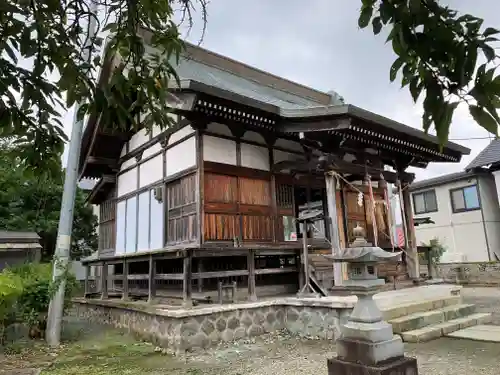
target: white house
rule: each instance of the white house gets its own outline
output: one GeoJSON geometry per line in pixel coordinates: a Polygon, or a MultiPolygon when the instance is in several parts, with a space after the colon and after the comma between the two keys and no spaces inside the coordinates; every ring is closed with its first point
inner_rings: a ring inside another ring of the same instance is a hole
{"type": "Polygon", "coordinates": [[[500,208],[499,204],[500,180],[498,168],[500,163],[500,140],[495,140],[486,148],[467,166],[465,171],[416,182],[411,185],[412,203],[415,218],[429,217],[434,223],[416,226],[417,243],[427,243],[434,238],[438,238],[447,250],[441,259],[442,263],[453,262],[480,262],[500,259],[500,208]]]}

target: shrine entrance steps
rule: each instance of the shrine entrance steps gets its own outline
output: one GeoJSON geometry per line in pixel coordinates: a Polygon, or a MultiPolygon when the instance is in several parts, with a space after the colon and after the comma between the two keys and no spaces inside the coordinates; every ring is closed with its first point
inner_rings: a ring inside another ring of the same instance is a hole
{"type": "Polygon", "coordinates": [[[391,308],[390,310],[383,311],[385,319],[392,324],[394,333],[400,335],[404,342],[409,342],[413,343],[426,342],[449,334],[462,329],[491,322],[493,316],[489,313],[477,313],[475,305],[462,303],[461,296],[452,296],[447,298],[413,303],[409,305],[391,308]]]}

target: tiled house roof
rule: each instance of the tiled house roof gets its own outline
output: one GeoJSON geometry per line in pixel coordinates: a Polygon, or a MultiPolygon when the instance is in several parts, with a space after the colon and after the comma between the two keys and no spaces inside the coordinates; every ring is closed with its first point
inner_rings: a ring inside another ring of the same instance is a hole
{"type": "Polygon", "coordinates": [[[489,165],[494,164],[500,163],[500,137],[492,141],[488,146],[479,153],[477,157],[473,159],[465,169],[470,170],[476,168],[484,167],[489,165]]]}

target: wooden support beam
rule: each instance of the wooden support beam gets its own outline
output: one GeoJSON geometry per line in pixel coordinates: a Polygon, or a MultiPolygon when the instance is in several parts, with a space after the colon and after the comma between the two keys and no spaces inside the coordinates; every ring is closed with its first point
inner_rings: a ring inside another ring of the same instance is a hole
{"type": "Polygon", "coordinates": [[[89,287],[89,280],[90,270],[90,266],[86,265],[88,266],[85,266],[85,273],[84,290],[84,297],[86,297],[90,294],[89,287]]]}
{"type": "Polygon", "coordinates": [[[350,174],[358,176],[364,176],[367,174],[371,175],[374,181],[380,179],[381,173],[384,177],[385,181],[395,184],[399,177],[402,181],[409,182],[413,182],[415,175],[411,173],[403,172],[397,173],[370,166],[366,166],[362,164],[353,163],[342,160],[337,157],[332,155],[329,155],[324,158],[319,158],[310,162],[302,161],[284,161],[274,164],[272,168],[273,171],[278,173],[284,170],[297,171],[303,173],[309,173],[310,170],[324,170],[325,172],[332,171],[342,174],[350,174]]]}
{"type": "Polygon", "coordinates": [[[403,202],[402,207],[404,217],[404,221],[406,224],[405,238],[406,250],[406,258],[409,277],[414,280],[414,282],[418,281],[420,274],[418,253],[416,240],[415,229],[413,221],[413,217],[410,193],[408,187],[408,183],[401,184],[403,202]]]}
{"type": "Polygon", "coordinates": [[[248,300],[251,301],[255,301],[257,300],[256,291],[256,282],[255,277],[256,273],[255,266],[255,252],[252,248],[248,252],[247,260],[248,276],[248,300]]]}
{"type": "Polygon", "coordinates": [[[101,276],[101,299],[107,299],[108,297],[108,284],[107,286],[108,280],[108,264],[105,262],[102,263],[101,276]]]}
{"type": "Polygon", "coordinates": [[[303,290],[302,289],[305,283],[304,272],[304,265],[302,259],[301,251],[299,250],[298,249],[296,256],[297,272],[298,270],[299,276],[299,290],[303,290]]]}
{"type": "Polygon", "coordinates": [[[151,303],[153,302],[156,296],[156,262],[153,256],[151,255],[150,255],[149,260],[149,264],[148,285],[148,302],[151,303]]]}
{"type": "Polygon", "coordinates": [[[185,255],[183,262],[183,305],[186,307],[192,307],[192,251],[188,250],[185,255]]]}
{"type": "MultiPolygon", "coordinates": [[[[330,228],[331,238],[330,237],[332,255],[340,255],[341,251],[339,227],[337,211],[337,198],[336,191],[337,179],[334,174],[326,173],[325,176],[326,192],[327,196],[329,220],[328,220],[330,228]]],[[[342,272],[342,263],[333,263],[334,283],[335,286],[341,286],[343,281],[342,272]]]]}
{"type": "Polygon", "coordinates": [[[116,159],[112,158],[108,158],[95,156],[89,156],[87,159],[87,163],[90,164],[102,165],[106,165],[111,167],[116,166],[118,165],[116,159]]]}
{"type": "MultiPolygon", "coordinates": [[[[198,274],[203,274],[204,272],[204,265],[203,258],[199,258],[198,261],[198,274]]],[[[202,293],[203,289],[203,278],[201,277],[199,277],[197,281],[197,285],[198,293],[202,293]]]]}
{"type": "Polygon", "coordinates": [[[129,278],[129,264],[125,258],[123,261],[123,273],[122,278],[123,282],[122,287],[122,300],[128,300],[129,296],[129,284],[128,286],[129,278]]]}

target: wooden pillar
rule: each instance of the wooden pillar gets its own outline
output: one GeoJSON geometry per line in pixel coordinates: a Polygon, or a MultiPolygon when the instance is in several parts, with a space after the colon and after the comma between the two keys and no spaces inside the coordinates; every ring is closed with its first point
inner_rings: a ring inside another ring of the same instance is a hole
{"type": "Polygon", "coordinates": [[[192,250],[186,250],[185,255],[183,261],[183,301],[184,307],[192,307],[192,250]]]}
{"type": "MultiPolygon", "coordinates": [[[[339,255],[341,251],[339,232],[338,215],[337,216],[336,189],[337,179],[333,173],[325,173],[325,179],[327,195],[329,222],[331,230],[331,239],[330,237],[332,255],[339,255]]],[[[334,285],[339,286],[343,284],[342,265],[343,264],[335,262],[333,265],[334,279],[334,285]]]]}
{"type": "Polygon", "coordinates": [[[85,265],[85,272],[84,289],[84,297],[86,297],[90,294],[89,291],[89,281],[90,267],[89,265],[85,265]]]}
{"type": "MultiPolygon", "coordinates": [[[[198,258],[198,273],[201,275],[204,271],[204,264],[202,258],[198,258]]],[[[197,285],[198,293],[202,293],[203,291],[203,278],[199,277],[197,280],[197,285]]]]}
{"type": "Polygon", "coordinates": [[[406,247],[406,258],[409,277],[415,281],[418,280],[420,275],[418,254],[413,216],[409,189],[408,188],[409,184],[405,182],[400,185],[402,190],[402,201],[401,205],[404,213],[403,222],[406,223],[405,241],[406,247]]]}
{"type": "Polygon", "coordinates": [[[124,259],[123,264],[122,286],[122,300],[128,300],[129,296],[129,285],[128,280],[129,268],[129,264],[126,259],[124,259]]]}
{"type": "Polygon", "coordinates": [[[108,278],[108,266],[106,262],[102,262],[101,277],[101,299],[107,299],[108,297],[108,284],[107,286],[108,278]]]}
{"type": "Polygon", "coordinates": [[[250,249],[248,252],[247,258],[248,278],[248,300],[251,301],[256,301],[257,299],[256,292],[255,269],[255,250],[250,249]]]}
{"type": "Polygon", "coordinates": [[[299,290],[303,290],[302,289],[304,286],[305,282],[305,278],[304,273],[305,275],[304,266],[304,262],[302,261],[302,257],[300,249],[298,252],[297,250],[296,258],[297,266],[299,277],[299,290]]]}
{"type": "Polygon", "coordinates": [[[156,262],[152,255],[150,255],[149,260],[149,265],[148,286],[148,303],[152,303],[154,300],[156,296],[156,262]]]}

